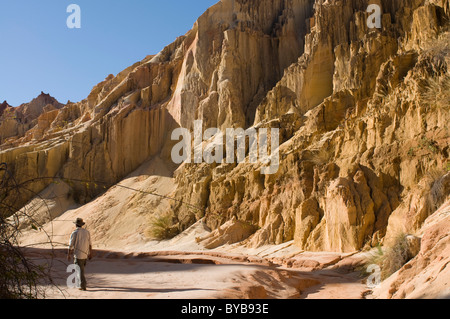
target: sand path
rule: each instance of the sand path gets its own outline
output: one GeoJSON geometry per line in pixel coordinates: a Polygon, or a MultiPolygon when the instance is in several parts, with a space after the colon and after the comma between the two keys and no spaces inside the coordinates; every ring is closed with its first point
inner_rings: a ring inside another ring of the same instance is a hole
{"type": "Polygon", "coordinates": [[[356,274],[344,272],[339,269],[325,269],[314,271],[304,271],[286,268],[259,258],[251,261],[243,260],[236,256],[223,254],[207,255],[183,252],[127,253],[98,252],[95,258],[88,263],[86,270],[88,288],[86,292],[67,287],[67,280],[71,274],[67,272],[67,267],[70,263],[64,259],[64,250],[55,250],[52,259],[46,250],[32,250],[29,255],[43,263],[43,257],[50,258],[52,266],[51,274],[56,286],[44,285],[46,298],[53,299],[212,299],[257,299],[274,298],[278,299],[299,298],[323,299],[360,298],[366,288],[356,274]]]}

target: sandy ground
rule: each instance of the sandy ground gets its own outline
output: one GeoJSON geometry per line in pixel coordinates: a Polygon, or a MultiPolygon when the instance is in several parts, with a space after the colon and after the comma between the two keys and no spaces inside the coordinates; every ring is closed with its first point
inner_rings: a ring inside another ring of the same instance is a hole
{"type": "MultiPolygon", "coordinates": [[[[28,254],[40,263],[51,264],[51,273],[55,286],[43,285],[46,291],[46,298],[53,299],[208,299],[263,299],[267,298],[282,299],[298,298],[319,299],[361,299],[367,289],[358,273],[352,272],[352,267],[359,257],[352,254],[326,253],[312,253],[302,251],[291,242],[276,246],[265,246],[258,248],[248,248],[241,244],[225,245],[213,250],[204,249],[195,239],[210,233],[201,220],[190,228],[172,240],[159,242],[153,241],[126,246],[126,250],[101,250],[94,245],[95,257],[88,264],[86,271],[88,292],[67,288],[67,279],[72,274],[67,272],[66,248],[63,243],[54,243],[52,250],[46,245],[29,246],[28,254]]],[[[64,239],[70,234],[69,226],[60,227],[57,221],[54,228],[55,238],[60,238],[59,234],[65,232],[64,239]]],[[[27,236],[27,240],[36,239],[36,235],[32,233],[27,236]]]]}
{"type": "MultiPolygon", "coordinates": [[[[160,242],[152,241],[127,245],[123,251],[116,249],[102,250],[94,244],[95,256],[87,265],[86,274],[88,285],[88,291],[84,292],[67,287],[67,280],[72,273],[67,272],[66,247],[64,243],[71,232],[71,225],[58,223],[58,217],[53,224],[53,238],[63,238],[61,243],[54,241],[52,249],[42,243],[37,235],[29,232],[25,238],[29,243],[36,239],[39,244],[28,246],[28,254],[38,262],[51,265],[51,275],[55,285],[44,284],[45,297],[49,299],[244,299],[289,299],[293,298],[324,299],[361,299],[367,289],[358,273],[352,272],[352,266],[359,258],[351,254],[302,252],[291,242],[276,246],[265,246],[258,248],[248,248],[241,244],[225,245],[213,250],[207,250],[198,243],[196,238],[211,233],[201,221],[172,240],[160,242]]],[[[66,219],[69,212],[60,218],[66,219]]]]}
{"type": "Polygon", "coordinates": [[[35,248],[27,253],[38,262],[51,264],[51,274],[55,285],[41,285],[45,290],[45,297],[49,299],[216,299],[287,299],[296,298],[320,299],[361,298],[366,288],[357,274],[344,271],[338,268],[312,271],[291,269],[271,262],[263,258],[215,253],[207,254],[179,252],[167,252],[139,253],[97,252],[95,258],[87,264],[86,275],[89,290],[85,292],[67,287],[67,281],[71,273],[66,270],[70,263],[64,258],[65,250],[49,251],[35,248]]]}

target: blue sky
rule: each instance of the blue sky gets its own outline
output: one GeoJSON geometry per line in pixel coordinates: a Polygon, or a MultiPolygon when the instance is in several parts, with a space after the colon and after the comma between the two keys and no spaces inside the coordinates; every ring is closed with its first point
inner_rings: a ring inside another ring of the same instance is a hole
{"type": "Polygon", "coordinates": [[[70,0],[0,0],[0,103],[7,100],[10,105],[16,106],[30,101],[42,91],[49,93],[63,103],[68,101],[77,102],[87,97],[93,87],[111,74],[115,74],[150,54],[155,54],[178,37],[190,30],[198,17],[219,0],[70,0]],[[69,29],[65,23],[70,14],[65,11],[71,3],[81,6],[81,29],[69,29]]]}

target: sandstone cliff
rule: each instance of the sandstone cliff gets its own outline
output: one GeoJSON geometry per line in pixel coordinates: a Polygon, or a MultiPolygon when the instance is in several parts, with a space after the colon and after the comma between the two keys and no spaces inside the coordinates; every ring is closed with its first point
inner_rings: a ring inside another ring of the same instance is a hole
{"type": "MultiPolygon", "coordinates": [[[[249,239],[249,245],[277,244],[292,240],[305,250],[324,251],[352,251],[375,244],[399,231],[414,232],[439,203],[428,204],[429,191],[448,169],[449,130],[445,123],[448,119],[448,37],[447,2],[436,5],[417,1],[382,2],[384,13],[382,30],[368,30],[366,23],[368,13],[363,12],[368,4],[360,1],[349,2],[333,1],[324,3],[317,1],[306,26],[305,48],[303,54],[285,70],[283,76],[273,88],[265,94],[256,108],[254,125],[281,128],[283,138],[281,167],[275,176],[263,176],[251,165],[185,165],[174,174],[179,186],[178,195],[186,201],[206,209],[207,224],[213,229],[234,217],[259,229],[249,239]],[[431,12],[433,24],[421,25],[422,12],[431,12]],[[409,197],[405,194],[419,193],[418,184],[423,180],[422,195],[409,197]],[[416,213],[409,210],[414,204],[421,206],[416,213]]],[[[181,227],[185,228],[203,215],[180,206],[175,208],[181,227]]],[[[445,199],[446,193],[433,200],[440,202],[445,199]]]]}
{"type": "Polygon", "coordinates": [[[61,104],[55,99],[48,94],[42,92],[39,96],[28,103],[23,104],[16,108],[11,107],[5,100],[0,106],[0,143],[4,144],[8,143],[7,139],[11,137],[11,141],[24,136],[26,132],[35,127],[38,119],[42,114],[61,109],[63,105],[61,104]]]}
{"type": "MultiPolygon", "coordinates": [[[[181,232],[204,217],[208,228],[216,230],[221,226],[239,234],[224,234],[221,230],[204,240],[204,246],[215,247],[221,243],[241,242],[251,247],[294,241],[302,250],[314,251],[351,252],[388,242],[400,232],[418,234],[429,217],[448,199],[449,189],[443,186],[448,179],[449,164],[450,74],[449,0],[346,1],[332,0],[222,0],[203,14],[187,34],[180,37],[155,56],[149,56],[115,76],[111,75],[96,86],[86,100],[61,106],[52,102],[53,107],[38,107],[32,102],[25,108],[32,120],[21,126],[3,115],[0,127],[0,137],[8,139],[0,153],[0,162],[6,162],[21,181],[36,179],[29,186],[30,192],[21,194],[18,209],[53,182],[46,177],[57,177],[69,183],[68,195],[81,204],[88,202],[156,156],[166,163],[171,182],[171,198],[163,205],[174,217],[174,225],[181,232]],[[171,131],[178,126],[193,129],[194,120],[203,119],[204,128],[272,127],[281,130],[280,167],[275,175],[260,175],[260,164],[184,164],[176,168],[170,160],[171,131]],[[383,12],[381,29],[369,29],[366,22],[369,14],[366,10],[370,3],[380,4],[383,12]]],[[[158,204],[128,196],[121,205],[143,206],[144,211],[158,210],[158,204]]],[[[137,229],[128,229],[120,237],[132,234],[137,229]]],[[[145,226],[139,229],[143,237],[145,226]]]]}

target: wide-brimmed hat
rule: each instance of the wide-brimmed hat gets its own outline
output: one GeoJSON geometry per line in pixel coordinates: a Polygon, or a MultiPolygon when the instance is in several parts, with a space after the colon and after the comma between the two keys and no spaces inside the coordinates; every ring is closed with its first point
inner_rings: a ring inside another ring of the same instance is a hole
{"type": "Polygon", "coordinates": [[[82,218],[77,218],[75,222],[74,223],[76,226],[81,227],[85,225],[85,223],[82,218]]]}

